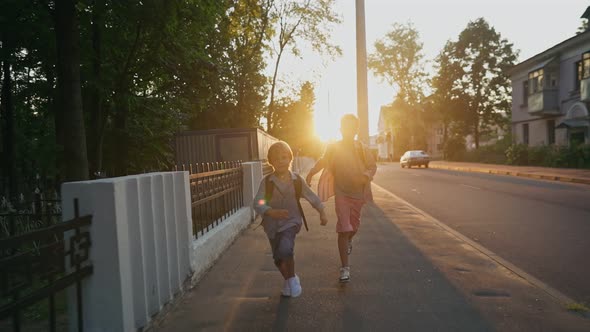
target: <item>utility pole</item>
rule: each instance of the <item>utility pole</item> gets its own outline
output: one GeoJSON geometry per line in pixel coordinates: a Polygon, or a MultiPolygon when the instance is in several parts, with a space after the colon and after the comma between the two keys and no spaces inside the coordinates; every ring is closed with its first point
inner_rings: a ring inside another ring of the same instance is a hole
{"type": "Polygon", "coordinates": [[[367,76],[366,34],[365,27],[365,11],[364,0],[356,0],[356,37],[357,71],[357,114],[359,119],[360,125],[358,137],[363,143],[368,144],[369,140],[368,115],[368,99],[367,76]]]}

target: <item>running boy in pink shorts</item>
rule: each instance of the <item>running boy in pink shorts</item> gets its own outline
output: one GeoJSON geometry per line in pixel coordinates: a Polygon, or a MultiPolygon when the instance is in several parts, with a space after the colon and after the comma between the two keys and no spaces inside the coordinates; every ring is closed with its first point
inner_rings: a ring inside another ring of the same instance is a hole
{"type": "Polygon", "coordinates": [[[355,140],[359,127],[358,117],[348,113],[341,118],[341,128],[342,140],[327,146],[323,157],[315,164],[306,177],[306,181],[309,185],[311,180],[316,173],[323,169],[326,174],[323,174],[319,182],[326,182],[322,180],[334,177],[330,188],[323,188],[321,183],[318,190],[322,199],[327,199],[326,191],[333,192],[335,196],[335,207],[337,218],[336,230],[338,234],[338,246],[341,263],[339,282],[348,282],[350,278],[349,256],[352,250],[352,240],[358,231],[360,224],[361,209],[365,203],[372,201],[371,182],[376,171],[376,163],[370,151],[360,142],[355,140]]]}

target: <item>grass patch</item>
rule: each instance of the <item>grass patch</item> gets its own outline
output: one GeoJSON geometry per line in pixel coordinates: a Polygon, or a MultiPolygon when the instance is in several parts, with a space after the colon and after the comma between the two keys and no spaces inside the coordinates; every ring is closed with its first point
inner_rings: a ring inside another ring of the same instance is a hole
{"type": "MultiPolygon", "coordinates": [[[[22,311],[24,320],[41,321],[48,320],[49,315],[50,317],[49,304],[49,297],[28,307],[22,311]]],[[[67,301],[66,290],[61,291],[56,293],[54,297],[55,301],[55,315],[57,316],[65,314],[67,310],[67,301]]]]}
{"type": "Polygon", "coordinates": [[[570,311],[577,313],[584,314],[590,312],[590,308],[589,308],[583,304],[579,303],[571,303],[566,306],[566,308],[569,312],[570,311]]]}

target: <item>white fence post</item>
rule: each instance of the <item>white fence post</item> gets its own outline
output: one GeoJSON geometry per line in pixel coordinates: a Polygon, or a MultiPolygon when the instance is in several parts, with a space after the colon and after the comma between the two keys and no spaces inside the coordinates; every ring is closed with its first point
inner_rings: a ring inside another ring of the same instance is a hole
{"type": "MultiPolygon", "coordinates": [[[[65,221],[74,217],[73,198],[79,198],[80,215],[92,214],[90,260],[94,268],[93,274],[82,281],[84,329],[88,331],[134,331],[147,325],[152,315],[157,312],[180,290],[181,284],[190,274],[189,250],[192,233],[188,172],[165,172],[90,181],[66,183],[62,185],[62,217],[65,221]]],[[[75,292],[70,292],[68,297],[71,330],[75,330],[75,292]]]]}
{"type": "Polygon", "coordinates": [[[259,160],[254,162],[248,162],[242,163],[243,175],[243,202],[245,207],[249,207],[251,212],[251,220],[254,220],[255,215],[252,206],[253,199],[256,194],[261,181],[263,176],[262,169],[262,164],[259,160]]]}

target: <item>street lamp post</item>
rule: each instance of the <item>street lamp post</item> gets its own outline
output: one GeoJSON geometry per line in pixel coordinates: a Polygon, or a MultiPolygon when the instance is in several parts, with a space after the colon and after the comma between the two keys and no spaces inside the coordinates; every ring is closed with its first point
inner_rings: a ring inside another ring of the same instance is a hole
{"type": "Polygon", "coordinates": [[[368,117],[368,99],[367,76],[366,36],[365,27],[365,11],[364,0],[356,0],[356,37],[357,71],[357,113],[360,123],[359,134],[359,138],[363,143],[368,144],[369,142],[368,117]]]}

